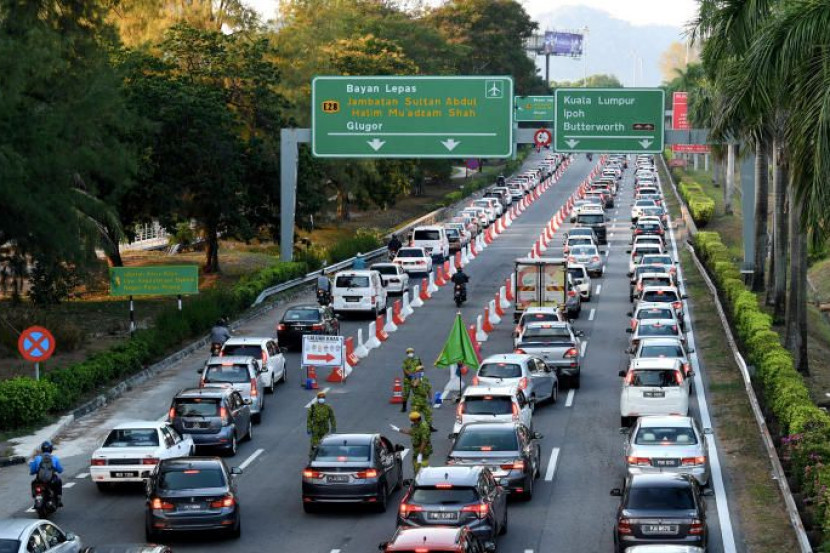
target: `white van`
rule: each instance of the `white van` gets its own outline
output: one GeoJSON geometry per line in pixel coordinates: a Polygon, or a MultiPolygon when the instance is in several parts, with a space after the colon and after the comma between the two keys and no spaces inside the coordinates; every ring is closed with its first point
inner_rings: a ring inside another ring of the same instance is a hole
{"type": "Polygon", "coordinates": [[[435,259],[440,259],[441,263],[449,257],[449,242],[444,226],[423,226],[415,228],[412,234],[411,246],[416,247],[423,247],[427,253],[435,259]]]}
{"type": "Polygon", "coordinates": [[[344,270],[335,274],[333,289],[333,309],[336,314],[343,313],[359,312],[370,313],[376,316],[384,311],[387,306],[387,293],[379,272],[374,270],[344,270]]]}

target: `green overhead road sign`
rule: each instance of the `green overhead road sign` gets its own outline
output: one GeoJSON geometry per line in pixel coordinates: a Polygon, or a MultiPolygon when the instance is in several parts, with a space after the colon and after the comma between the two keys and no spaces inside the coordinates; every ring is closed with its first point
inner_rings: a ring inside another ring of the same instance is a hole
{"type": "Polygon", "coordinates": [[[554,119],[554,96],[517,96],[515,99],[515,108],[516,106],[515,119],[518,122],[552,122],[554,119]]]}
{"type": "Polygon", "coordinates": [[[198,294],[198,265],[181,265],[177,266],[114,267],[110,268],[110,295],[115,296],[154,295],[177,295],[198,294]]]}
{"type": "Polygon", "coordinates": [[[512,155],[513,80],[507,76],[459,76],[449,77],[427,76],[319,76],[312,80],[312,153],[316,157],[344,158],[505,158],[512,155]]]}
{"type": "Polygon", "coordinates": [[[664,91],[660,89],[642,89],[562,88],[555,91],[554,148],[556,152],[661,153],[664,146],[664,91]]]}

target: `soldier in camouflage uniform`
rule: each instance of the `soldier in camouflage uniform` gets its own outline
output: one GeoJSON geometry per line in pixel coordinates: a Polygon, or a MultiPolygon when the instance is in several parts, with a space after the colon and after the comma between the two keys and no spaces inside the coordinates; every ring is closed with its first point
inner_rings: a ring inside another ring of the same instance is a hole
{"type": "Polygon", "coordinates": [[[422,418],[421,413],[414,411],[408,415],[412,426],[408,429],[400,429],[399,431],[410,436],[412,444],[412,453],[413,471],[416,476],[421,468],[429,465],[429,458],[432,453],[431,436],[430,430],[427,424],[422,418]]]}
{"type": "Polygon", "coordinates": [[[326,396],[324,392],[317,393],[317,402],[311,405],[307,413],[307,433],[311,438],[309,455],[312,455],[319,442],[326,434],[336,432],[336,420],[333,408],[326,404],[326,396]]]}
{"type": "Polygon", "coordinates": [[[414,349],[410,347],[406,349],[407,356],[403,362],[402,371],[403,369],[403,402],[401,412],[407,412],[407,404],[411,391],[411,380],[418,371],[418,367],[422,365],[422,363],[419,357],[415,355],[414,349]]]}
{"type": "Polygon", "coordinates": [[[431,383],[424,374],[424,366],[419,366],[412,381],[412,408],[423,415],[424,420],[431,431],[437,431],[432,424],[432,394],[431,383]]]}

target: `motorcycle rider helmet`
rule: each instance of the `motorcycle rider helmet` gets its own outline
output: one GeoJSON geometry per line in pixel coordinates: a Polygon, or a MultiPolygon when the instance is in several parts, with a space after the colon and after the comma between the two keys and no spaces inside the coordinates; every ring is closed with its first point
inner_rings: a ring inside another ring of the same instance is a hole
{"type": "Polygon", "coordinates": [[[49,441],[47,440],[42,443],[40,448],[42,453],[52,453],[53,451],[53,444],[49,441]]]}

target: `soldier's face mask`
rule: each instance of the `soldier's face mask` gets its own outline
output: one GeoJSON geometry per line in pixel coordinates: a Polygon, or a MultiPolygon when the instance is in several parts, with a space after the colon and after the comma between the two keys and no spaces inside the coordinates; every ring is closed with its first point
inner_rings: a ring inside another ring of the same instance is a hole
{"type": "Polygon", "coordinates": [[[414,353],[409,353],[408,352],[407,357],[412,358],[414,358],[414,353]]]}
{"type": "Polygon", "coordinates": [[[324,399],[326,398],[318,398],[317,401],[320,404],[324,404],[326,400],[324,399]]]}

